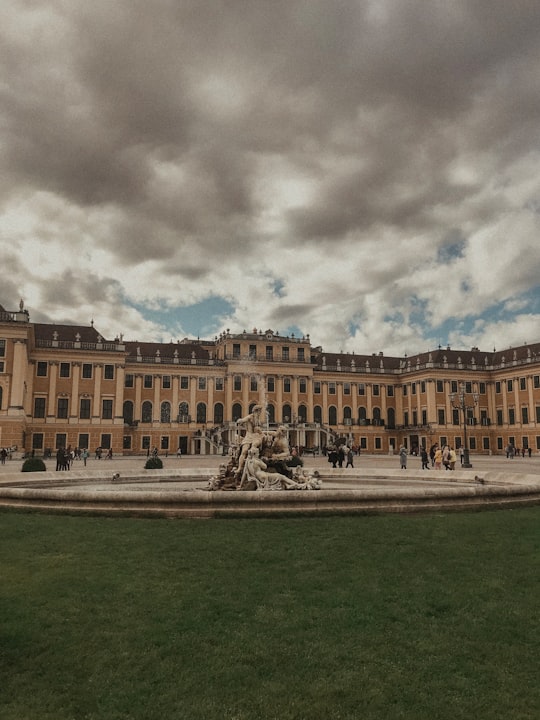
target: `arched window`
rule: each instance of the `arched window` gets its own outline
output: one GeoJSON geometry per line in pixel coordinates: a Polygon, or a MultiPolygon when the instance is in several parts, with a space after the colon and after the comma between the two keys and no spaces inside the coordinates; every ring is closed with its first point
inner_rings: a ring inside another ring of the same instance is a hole
{"type": "Polygon", "coordinates": [[[268,404],[267,409],[267,413],[268,423],[271,424],[275,424],[275,408],[273,404],[268,404]]]}
{"type": "Polygon", "coordinates": [[[348,406],[343,407],[343,412],[344,424],[349,425],[351,425],[352,416],[352,412],[350,407],[348,406]]]}
{"type": "Polygon", "coordinates": [[[328,421],[329,425],[337,425],[337,410],[335,406],[330,406],[328,409],[328,421]]]}
{"type": "Polygon", "coordinates": [[[387,411],[387,425],[388,429],[395,429],[395,412],[394,408],[388,408],[387,411]]]}
{"type": "Polygon", "coordinates": [[[242,407],[240,403],[234,403],[232,409],[232,418],[233,422],[237,421],[239,419],[243,416],[242,413],[242,407]]]}
{"type": "Polygon", "coordinates": [[[374,406],[373,411],[373,425],[381,425],[381,412],[380,408],[374,406]]]}
{"type": "Polygon", "coordinates": [[[164,401],[161,405],[161,412],[160,419],[161,423],[170,423],[171,419],[171,406],[168,401],[164,401]]]}
{"type": "Polygon", "coordinates": [[[201,402],[197,404],[197,423],[206,423],[206,404],[202,402],[201,402]]]}
{"type": "Polygon", "coordinates": [[[222,424],[224,420],[224,407],[222,403],[218,402],[219,403],[215,403],[214,408],[214,420],[213,420],[215,424],[222,424]]]}
{"type": "Polygon", "coordinates": [[[366,408],[364,407],[359,407],[358,410],[358,416],[359,424],[362,425],[366,425],[367,413],[366,408]]]}
{"type": "Polygon", "coordinates": [[[298,421],[299,423],[303,423],[307,422],[307,409],[305,405],[301,404],[298,408],[298,421]]]}
{"type": "Polygon", "coordinates": [[[184,401],[184,402],[179,403],[178,414],[178,422],[184,423],[189,422],[189,407],[188,403],[184,401]]]}
{"type": "Polygon", "coordinates": [[[292,413],[291,406],[288,404],[284,404],[282,410],[282,420],[285,424],[286,423],[292,422],[292,413]]]}
{"type": "Polygon", "coordinates": [[[317,423],[322,424],[322,410],[321,406],[316,405],[315,407],[314,405],[314,422],[317,423]]]}
{"type": "Polygon", "coordinates": [[[141,420],[144,423],[148,423],[152,422],[152,403],[149,401],[144,401],[142,405],[142,409],[141,420]]]}
{"type": "Polygon", "coordinates": [[[249,405],[248,413],[250,413],[254,410],[252,409],[259,403],[251,402],[249,405]]]}
{"type": "Polygon", "coordinates": [[[1,387],[0,387],[0,410],[2,407],[3,388],[1,387]]]}
{"type": "Polygon", "coordinates": [[[123,418],[125,423],[129,424],[133,424],[134,412],[134,407],[133,402],[128,400],[123,403],[123,418]]]}

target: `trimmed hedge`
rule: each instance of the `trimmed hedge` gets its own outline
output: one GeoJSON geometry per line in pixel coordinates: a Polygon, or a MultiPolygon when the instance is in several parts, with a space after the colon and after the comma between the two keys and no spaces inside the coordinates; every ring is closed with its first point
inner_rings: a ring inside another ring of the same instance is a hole
{"type": "Polygon", "coordinates": [[[161,469],[163,468],[163,464],[162,460],[158,457],[151,457],[149,458],[148,458],[145,465],[145,469],[161,469]]]}
{"type": "Polygon", "coordinates": [[[36,457],[31,457],[26,459],[23,463],[22,468],[22,472],[39,472],[47,470],[45,463],[42,458],[36,457]]]}

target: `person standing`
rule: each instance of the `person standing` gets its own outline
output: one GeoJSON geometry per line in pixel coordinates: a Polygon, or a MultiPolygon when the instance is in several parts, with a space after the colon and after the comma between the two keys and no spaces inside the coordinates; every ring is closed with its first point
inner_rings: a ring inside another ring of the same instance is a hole
{"type": "Polygon", "coordinates": [[[426,449],[423,445],[420,450],[421,461],[422,463],[421,469],[429,469],[429,461],[428,454],[426,449]]]}
{"type": "Polygon", "coordinates": [[[347,452],[347,460],[346,467],[350,467],[352,468],[354,467],[353,462],[353,452],[352,448],[349,448],[347,452]]]}
{"type": "Polygon", "coordinates": [[[87,458],[88,460],[89,454],[88,449],[84,448],[82,452],[82,458],[83,460],[85,468],[87,464],[87,458]]]}
{"type": "Polygon", "coordinates": [[[400,469],[407,469],[407,450],[406,448],[403,444],[400,448],[399,452],[400,462],[400,469]]]}

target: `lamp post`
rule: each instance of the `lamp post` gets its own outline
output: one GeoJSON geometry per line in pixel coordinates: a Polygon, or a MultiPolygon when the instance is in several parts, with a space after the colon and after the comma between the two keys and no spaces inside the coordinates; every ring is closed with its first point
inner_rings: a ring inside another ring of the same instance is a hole
{"type": "Polygon", "coordinates": [[[478,404],[479,394],[475,392],[470,393],[471,397],[469,401],[467,399],[466,386],[465,382],[460,382],[458,392],[450,393],[450,399],[453,407],[462,411],[463,415],[464,444],[463,451],[463,462],[462,466],[466,468],[472,468],[469,458],[469,450],[467,436],[467,411],[472,409],[478,404]]]}

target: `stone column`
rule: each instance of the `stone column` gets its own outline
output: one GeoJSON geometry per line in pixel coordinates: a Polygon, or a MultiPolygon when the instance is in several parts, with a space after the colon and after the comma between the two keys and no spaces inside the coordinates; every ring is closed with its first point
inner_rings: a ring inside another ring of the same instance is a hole
{"type": "Polygon", "coordinates": [[[47,417],[56,417],[56,394],[58,371],[58,363],[55,361],[49,361],[49,379],[48,402],[47,417]]]}

